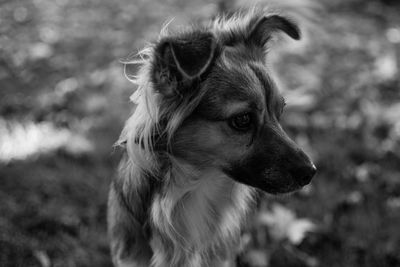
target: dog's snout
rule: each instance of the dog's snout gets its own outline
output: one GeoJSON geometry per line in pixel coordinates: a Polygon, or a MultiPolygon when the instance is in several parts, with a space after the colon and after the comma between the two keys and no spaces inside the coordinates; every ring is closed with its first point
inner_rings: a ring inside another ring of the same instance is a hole
{"type": "Polygon", "coordinates": [[[299,185],[304,186],[310,183],[311,180],[315,174],[317,170],[317,169],[313,163],[311,163],[309,164],[300,166],[292,170],[292,176],[295,177],[295,178],[299,185]]]}

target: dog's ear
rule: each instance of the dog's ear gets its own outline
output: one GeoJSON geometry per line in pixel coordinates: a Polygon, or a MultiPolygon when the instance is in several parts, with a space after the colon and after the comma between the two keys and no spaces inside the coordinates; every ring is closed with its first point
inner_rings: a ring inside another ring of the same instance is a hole
{"type": "Polygon", "coordinates": [[[299,40],[301,36],[300,34],[300,30],[296,24],[290,20],[282,16],[278,15],[272,15],[268,16],[265,16],[259,19],[250,25],[250,33],[248,38],[248,42],[258,46],[264,46],[272,36],[273,33],[277,31],[282,31],[295,40],[299,40]]]}
{"type": "Polygon", "coordinates": [[[155,50],[155,58],[153,64],[153,80],[156,88],[155,89],[165,95],[169,95],[177,93],[181,94],[182,92],[177,92],[183,88],[178,88],[178,85],[187,84],[196,79],[201,77],[210,67],[213,61],[216,49],[216,42],[214,36],[208,32],[193,32],[177,37],[170,37],[160,41],[155,50]]]}

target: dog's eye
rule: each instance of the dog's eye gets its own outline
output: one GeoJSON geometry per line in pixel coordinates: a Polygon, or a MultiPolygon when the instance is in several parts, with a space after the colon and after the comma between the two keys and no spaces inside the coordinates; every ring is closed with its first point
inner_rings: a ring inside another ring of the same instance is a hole
{"type": "Polygon", "coordinates": [[[233,129],[241,131],[245,131],[249,129],[251,127],[252,123],[252,117],[250,113],[245,113],[243,114],[237,115],[233,117],[229,120],[229,124],[233,129]]]}

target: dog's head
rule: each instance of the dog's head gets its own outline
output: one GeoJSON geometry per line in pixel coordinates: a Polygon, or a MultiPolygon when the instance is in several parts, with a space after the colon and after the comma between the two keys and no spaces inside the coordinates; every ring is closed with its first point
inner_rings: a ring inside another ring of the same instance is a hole
{"type": "Polygon", "coordinates": [[[180,158],[198,168],[217,168],[236,181],[255,187],[270,193],[287,193],[308,184],[317,170],[309,158],[285,133],[279,122],[285,103],[272,78],[265,61],[267,44],[274,32],[282,31],[294,39],[300,39],[300,33],[298,27],[288,19],[279,15],[252,14],[248,16],[219,21],[207,28],[162,38],[154,48],[149,73],[158,108],[157,126],[153,138],[159,151],[167,151],[175,157],[180,158]],[[168,148],[161,145],[168,143],[168,148]]]}

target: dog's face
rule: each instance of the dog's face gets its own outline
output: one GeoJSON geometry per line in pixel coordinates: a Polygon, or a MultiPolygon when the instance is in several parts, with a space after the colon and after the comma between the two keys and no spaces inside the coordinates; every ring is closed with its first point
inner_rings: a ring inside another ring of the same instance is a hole
{"type": "MultiPolygon", "coordinates": [[[[285,105],[283,97],[279,93],[264,63],[265,53],[264,47],[270,36],[268,34],[277,28],[287,33],[293,38],[299,39],[298,27],[279,15],[255,21],[249,26],[249,33],[245,36],[234,36],[231,32],[228,37],[221,34],[219,39],[215,39],[215,35],[205,32],[192,33],[177,40],[169,40],[159,50],[162,59],[158,66],[168,69],[167,78],[163,77],[157,82],[160,93],[168,86],[178,86],[164,95],[169,98],[178,89],[177,101],[183,97],[196,97],[196,94],[202,94],[197,106],[185,119],[172,138],[172,154],[200,168],[217,168],[236,181],[258,188],[269,193],[286,193],[297,189],[309,183],[317,170],[307,155],[286,135],[279,122],[285,105]]],[[[159,75],[157,66],[154,73],[159,75]]]]}

